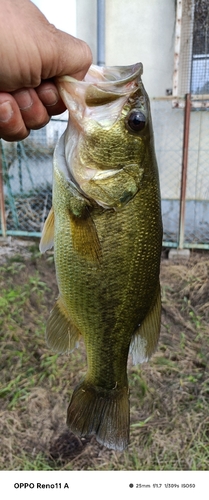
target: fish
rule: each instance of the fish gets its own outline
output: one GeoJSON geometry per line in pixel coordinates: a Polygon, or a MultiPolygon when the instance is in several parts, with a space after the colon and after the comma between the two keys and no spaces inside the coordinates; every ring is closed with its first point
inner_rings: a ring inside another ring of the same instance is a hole
{"type": "Polygon", "coordinates": [[[43,253],[54,246],[54,258],[59,295],[50,313],[46,326],[46,337],[49,348],[61,353],[72,350],[79,345],[79,339],[83,339],[86,351],[87,365],[86,375],[74,389],[67,412],[67,424],[72,432],[79,436],[95,436],[98,443],[110,449],[121,451],[128,447],[130,428],[130,399],[127,368],[127,363],[130,355],[134,364],[147,362],[157,348],[161,324],[161,294],[159,277],[162,242],[162,222],[159,178],[154,146],[154,141],[149,99],[142,82],[143,64],[138,63],[128,66],[91,66],[84,80],[80,82],[69,76],[57,77],[56,82],[59,93],[69,112],[69,118],[66,130],[55,147],[53,162],[53,184],[52,207],[45,222],[39,249],[43,253]]]}

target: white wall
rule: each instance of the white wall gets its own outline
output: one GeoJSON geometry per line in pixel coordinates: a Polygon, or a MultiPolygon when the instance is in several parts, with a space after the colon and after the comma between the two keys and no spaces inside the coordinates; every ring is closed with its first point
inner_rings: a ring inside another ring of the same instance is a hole
{"type": "Polygon", "coordinates": [[[76,36],[81,39],[87,42],[91,49],[93,54],[93,61],[96,65],[97,59],[97,0],[76,0],[76,36]]]}
{"type": "Polygon", "coordinates": [[[51,0],[32,0],[35,5],[41,10],[50,23],[54,24],[57,28],[61,30],[76,36],[76,0],[58,0],[56,3],[51,0]]]}
{"type": "MultiPolygon", "coordinates": [[[[106,65],[129,65],[139,61],[143,62],[144,68],[144,73],[143,80],[150,97],[165,96],[165,90],[172,87],[174,47],[175,13],[175,0],[106,0],[106,65]]],[[[94,62],[96,62],[96,21],[97,4],[96,0],[77,0],[76,4],[77,12],[77,36],[85,40],[90,46],[92,50],[94,58],[94,62]]]]}
{"type": "Polygon", "coordinates": [[[141,61],[144,67],[144,73],[143,80],[147,91],[150,97],[165,95],[165,90],[172,87],[173,60],[174,46],[175,12],[175,1],[173,0],[112,0],[106,0],[107,12],[106,39],[106,51],[107,63],[111,65],[113,64],[126,65],[141,61]]]}

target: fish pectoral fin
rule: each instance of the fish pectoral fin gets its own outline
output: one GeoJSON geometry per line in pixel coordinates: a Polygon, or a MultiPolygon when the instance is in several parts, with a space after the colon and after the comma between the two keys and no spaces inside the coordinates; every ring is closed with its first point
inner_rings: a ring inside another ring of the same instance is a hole
{"type": "Polygon", "coordinates": [[[73,215],[69,212],[72,238],[73,245],[74,249],[78,254],[82,256],[88,261],[96,263],[100,263],[102,258],[102,251],[96,228],[90,213],[86,207],[85,214],[81,217],[77,217],[73,215]]]}
{"type": "Polygon", "coordinates": [[[61,296],[59,296],[52,309],[49,316],[46,327],[46,338],[48,346],[53,350],[57,352],[62,352],[71,351],[75,348],[81,334],[77,328],[73,323],[69,317],[68,313],[62,300],[61,296]]]}
{"type": "Polygon", "coordinates": [[[44,254],[47,250],[52,248],[54,244],[54,211],[52,206],[50,210],[50,211],[45,221],[39,246],[40,252],[44,254]]]}
{"type": "Polygon", "coordinates": [[[160,284],[159,289],[156,300],[153,306],[145,318],[142,323],[137,329],[131,342],[129,351],[132,357],[133,363],[134,364],[142,363],[148,361],[156,349],[160,333],[161,321],[161,301],[160,284]]]}

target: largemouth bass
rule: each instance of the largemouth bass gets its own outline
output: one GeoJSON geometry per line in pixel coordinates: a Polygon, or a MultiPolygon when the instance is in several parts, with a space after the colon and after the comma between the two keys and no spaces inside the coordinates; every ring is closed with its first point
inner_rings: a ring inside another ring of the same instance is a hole
{"type": "Polygon", "coordinates": [[[54,153],[53,192],[53,205],[44,226],[40,247],[42,253],[54,245],[54,254],[59,296],[50,314],[46,329],[48,345],[54,350],[61,352],[73,350],[81,335],[85,343],[88,367],[86,376],[75,389],[68,409],[67,424],[74,433],[81,436],[94,435],[99,443],[116,450],[123,450],[129,443],[129,393],[127,373],[127,359],[130,351],[134,363],[140,363],[148,360],[156,348],[160,332],[161,308],[159,273],[162,238],[162,229],[158,172],[155,155],[149,101],[141,80],[142,63],[126,67],[99,67],[92,65],[83,82],[67,76],[58,78],[57,83],[60,94],[70,113],[69,123],[65,132],[59,140],[54,153]]]}

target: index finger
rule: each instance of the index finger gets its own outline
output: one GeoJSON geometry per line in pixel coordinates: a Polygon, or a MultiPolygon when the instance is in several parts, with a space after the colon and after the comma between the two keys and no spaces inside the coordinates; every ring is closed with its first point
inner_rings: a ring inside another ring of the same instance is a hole
{"type": "Polygon", "coordinates": [[[19,108],[17,103],[12,95],[8,93],[4,92],[0,92],[0,138],[1,138],[7,141],[14,141],[21,140],[25,138],[29,135],[29,131],[25,125],[19,108]]]}

